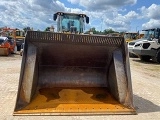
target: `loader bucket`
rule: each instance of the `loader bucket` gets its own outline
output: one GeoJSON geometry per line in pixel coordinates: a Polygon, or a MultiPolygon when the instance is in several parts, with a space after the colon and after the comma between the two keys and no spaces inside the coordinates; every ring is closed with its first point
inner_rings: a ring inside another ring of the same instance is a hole
{"type": "Polygon", "coordinates": [[[14,113],[14,115],[74,115],[97,114],[136,114],[133,105],[131,80],[128,53],[126,45],[124,38],[120,37],[110,37],[102,36],[86,35],[72,34],[56,33],[46,32],[28,31],[25,40],[25,44],[21,68],[18,92],[14,113]]]}

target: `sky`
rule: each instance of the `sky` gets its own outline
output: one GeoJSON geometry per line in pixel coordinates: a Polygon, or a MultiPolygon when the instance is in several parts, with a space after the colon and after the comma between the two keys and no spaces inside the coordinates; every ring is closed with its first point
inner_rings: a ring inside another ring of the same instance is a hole
{"type": "Polygon", "coordinates": [[[26,27],[31,27],[35,30],[45,30],[46,27],[48,27],[52,26],[56,27],[56,21],[53,21],[53,14],[59,11],[63,12],[82,13],[87,15],[90,19],[90,23],[86,25],[85,29],[86,31],[94,27],[99,31],[102,31],[106,29],[111,29],[115,31],[120,31],[118,32],[125,31],[134,32],[139,31],[143,29],[147,29],[156,27],[160,27],[160,0],[1,0],[0,3],[0,27],[2,27],[6,26],[12,28],[17,28],[22,29],[26,27]]]}

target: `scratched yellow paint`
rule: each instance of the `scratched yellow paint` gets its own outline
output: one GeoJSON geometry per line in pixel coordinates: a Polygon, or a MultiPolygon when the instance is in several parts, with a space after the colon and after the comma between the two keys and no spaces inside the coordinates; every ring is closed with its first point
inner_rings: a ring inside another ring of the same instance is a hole
{"type": "Polygon", "coordinates": [[[94,112],[92,113],[103,112],[133,112],[133,109],[125,107],[119,103],[108,93],[106,88],[42,88],[44,89],[40,89],[38,93],[34,96],[34,98],[29,105],[24,108],[20,110],[15,112],[16,113],[21,114],[40,113],[85,113],[90,112],[88,113],[94,112]]]}

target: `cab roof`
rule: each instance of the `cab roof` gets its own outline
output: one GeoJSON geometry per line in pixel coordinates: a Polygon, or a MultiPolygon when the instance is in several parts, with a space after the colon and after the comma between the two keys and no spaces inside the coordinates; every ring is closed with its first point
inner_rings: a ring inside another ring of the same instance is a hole
{"type": "Polygon", "coordinates": [[[54,14],[61,15],[63,14],[68,15],[81,15],[86,16],[86,14],[73,13],[62,12],[58,12],[54,14]]]}

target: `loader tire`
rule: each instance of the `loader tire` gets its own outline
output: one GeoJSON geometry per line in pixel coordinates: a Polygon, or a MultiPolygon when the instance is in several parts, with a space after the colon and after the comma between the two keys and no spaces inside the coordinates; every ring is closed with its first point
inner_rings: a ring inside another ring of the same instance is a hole
{"type": "Polygon", "coordinates": [[[156,54],[154,58],[154,60],[155,62],[160,63],[160,49],[159,49],[156,54]]]}
{"type": "Polygon", "coordinates": [[[143,55],[141,55],[140,58],[142,61],[149,62],[151,58],[151,56],[143,55]]]}
{"type": "Polygon", "coordinates": [[[132,53],[129,53],[129,57],[132,58],[137,58],[138,56],[132,53]]]}

